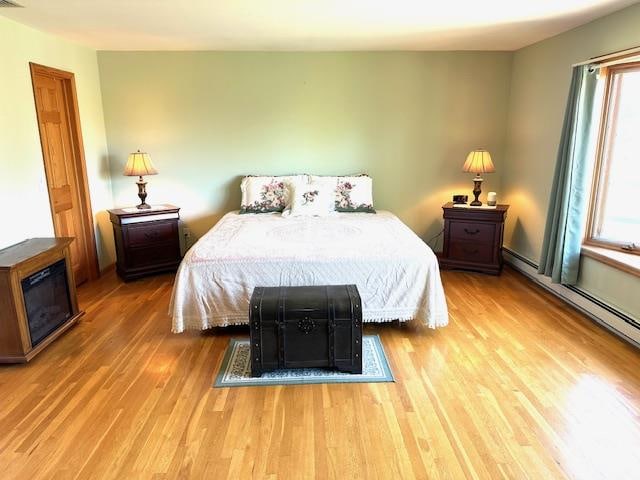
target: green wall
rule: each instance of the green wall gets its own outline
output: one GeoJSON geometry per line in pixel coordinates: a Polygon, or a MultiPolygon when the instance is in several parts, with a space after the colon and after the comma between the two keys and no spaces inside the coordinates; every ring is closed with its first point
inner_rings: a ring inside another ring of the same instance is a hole
{"type": "Polygon", "coordinates": [[[169,202],[182,207],[182,216],[198,237],[204,233],[226,212],[240,207],[239,179],[243,174],[283,174],[299,172],[326,174],[346,174],[366,171],[374,178],[375,207],[394,211],[425,239],[441,229],[441,205],[455,193],[470,193],[473,177],[460,171],[468,151],[481,145],[491,150],[498,173],[486,176],[485,191],[500,190],[500,176],[504,166],[504,149],[511,62],[512,54],[500,52],[384,53],[236,53],[208,52],[98,52],[98,56],[115,203],[120,206],[137,202],[135,179],[121,176],[127,154],[139,147],[149,152],[160,174],[148,179],[149,200],[154,203],[169,202]]]}
{"type": "Polygon", "coordinates": [[[53,236],[53,229],[28,62],[33,62],[74,72],[76,77],[76,83],[93,212],[96,217],[96,234],[99,259],[101,267],[112,264],[115,258],[111,228],[105,210],[112,206],[112,199],[99,77],[95,51],[63,40],[0,17],[0,201],[2,216],[2,227],[0,231],[0,249],[30,237],[53,236]]]}
{"type": "MultiPolygon", "coordinates": [[[[636,5],[570,31],[518,51],[514,54],[512,76],[505,166],[503,170],[504,197],[511,206],[505,239],[507,247],[536,262],[540,255],[548,204],[570,79],[572,64],[600,55],[640,45],[640,5],[636,5]]],[[[582,258],[580,285],[583,289],[640,320],[640,279],[589,258],[582,258]]]]}

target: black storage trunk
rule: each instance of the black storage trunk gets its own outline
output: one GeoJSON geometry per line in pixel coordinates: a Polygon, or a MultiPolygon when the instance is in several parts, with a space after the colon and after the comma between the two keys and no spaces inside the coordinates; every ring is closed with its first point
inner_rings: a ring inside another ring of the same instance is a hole
{"type": "Polygon", "coordinates": [[[321,367],[332,368],[352,373],[362,373],[362,309],[360,296],[355,285],[334,286],[274,287],[256,287],[253,292],[250,304],[251,372],[253,376],[260,376],[263,372],[278,369],[321,367]]]}

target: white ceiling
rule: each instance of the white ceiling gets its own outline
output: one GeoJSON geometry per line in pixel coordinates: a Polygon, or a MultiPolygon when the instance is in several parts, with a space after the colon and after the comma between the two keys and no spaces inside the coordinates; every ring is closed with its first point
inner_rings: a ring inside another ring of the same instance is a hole
{"type": "Polygon", "coordinates": [[[26,8],[0,8],[0,14],[20,22],[102,50],[441,50],[514,50],[557,34],[637,2],[637,0],[226,0],[15,0],[26,8]]]}

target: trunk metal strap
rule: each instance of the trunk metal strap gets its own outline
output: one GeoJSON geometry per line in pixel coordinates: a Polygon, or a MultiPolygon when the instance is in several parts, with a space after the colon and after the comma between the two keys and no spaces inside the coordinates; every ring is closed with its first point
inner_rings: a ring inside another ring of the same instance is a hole
{"type": "Polygon", "coordinates": [[[278,362],[279,368],[286,368],[287,366],[285,351],[286,352],[285,344],[286,340],[285,315],[285,294],[286,288],[280,286],[277,308],[278,308],[277,315],[278,343],[278,362]]]}
{"type": "Polygon", "coordinates": [[[328,328],[329,350],[329,367],[335,367],[336,363],[336,357],[335,350],[337,329],[336,328],[336,324],[335,307],[333,299],[329,291],[330,286],[326,286],[325,288],[327,300],[328,328]]]}

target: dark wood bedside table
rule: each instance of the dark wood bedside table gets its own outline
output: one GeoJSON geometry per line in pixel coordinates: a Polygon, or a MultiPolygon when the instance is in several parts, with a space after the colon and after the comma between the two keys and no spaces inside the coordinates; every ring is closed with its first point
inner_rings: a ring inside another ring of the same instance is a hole
{"type": "Polygon", "coordinates": [[[179,219],[179,208],[171,205],[163,205],[156,208],[140,210],[135,207],[109,210],[110,218],[113,225],[117,258],[116,269],[119,276],[126,281],[157,273],[175,271],[181,262],[181,255],[178,223],[179,219]]]}
{"type": "Polygon", "coordinates": [[[443,204],[444,230],[444,237],[443,252],[440,258],[440,267],[444,269],[464,269],[499,275],[503,265],[502,250],[504,223],[509,205],[497,205],[495,209],[454,207],[452,203],[443,204]]]}

